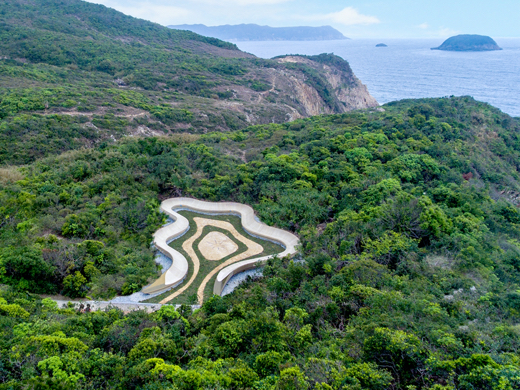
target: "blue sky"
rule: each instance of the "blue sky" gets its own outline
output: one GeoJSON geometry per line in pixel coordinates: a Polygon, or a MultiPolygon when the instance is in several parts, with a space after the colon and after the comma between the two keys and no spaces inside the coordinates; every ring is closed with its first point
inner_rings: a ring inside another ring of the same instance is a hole
{"type": "Polygon", "coordinates": [[[153,21],[164,25],[200,23],[210,25],[252,23],[274,26],[297,26],[306,25],[313,26],[330,25],[352,38],[443,38],[460,33],[467,33],[489,35],[493,37],[520,37],[520,0],[350,0],[222,0],[92,0],[133,16],[153,21]]]}

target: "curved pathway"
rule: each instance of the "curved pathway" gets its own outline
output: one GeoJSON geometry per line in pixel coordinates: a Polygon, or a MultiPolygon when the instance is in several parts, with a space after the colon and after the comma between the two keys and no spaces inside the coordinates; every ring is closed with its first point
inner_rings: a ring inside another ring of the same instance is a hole
{"type": "MultiPolygon", "coordinates": [[[[252,235],[266,240],[275,242],[283,246],[285,250],[276,256],[282,257],[293,256],[298,252],[296,248],[299,244],[299,240],[293,233],[269,226],[257,220],[253,209],[247,205],[229,202],[207,202],[189,198],[173,198],[162,201],[161,210],[172,218],[175,222],[158,230],[154,236],[154,244],[160,251],[172,259],[172,266],[153,284],[143,289],[143,293],[152,293],[167,289],[179,284],[185,279],[188,273],[188,262],[183,255],[169,246],[168,242],[181,237],[189,228],[189,223],[187,219],[175,211],[187,210],[204,214],[235,214],[240,216],[242,225],[245,231],[252,235]]],[[[273,257],[273,255],[241,261],[239,260],[256,255],[252,253],[245,257],[240,257],[247,253],[247,251],[230,259],[211,272],[204,280],[199,288],[198,295],[199,301],[202,301],[204,287],[214,274],[218,272],[214,287],[214,294],[220,295],[227,281],[234,275],[245,270],[251,269],[273,257]]],[[[193,282],[199,267],[195,266],[194,272],[187,285],[161,302],[167,302],[179,295],[193,282]]],[[[208,220],[212,222],[224,222],[222,221],[208,220]]]]}
{"type": "MultiPolygon", "coordinates": [[[[197,226],[197,232],[191,237],[183,243],[183,249],[189,256],[192,260],[194,265],[194,271],[188,283],[180,289],[161,301],[160,302],[161,304],[165,304],[181,294],[193,283],[198,275],[200,267],[200,261],[193,247],[193,245],[198,238],[202,235],[204,227],[209,226],[219,227],[232,233],[236,239],[246,245],[248,249],[240,254],[234,257],[217,267],[219,270],[228,265],[263,252],[263,247],[253,241],[246,238],[237,231],[232,224],[224,221],[214,220],[196,217],[193,219],[197,226]]],[[[203,301],[203,294],[204,288],[202,288],[202,295],[200,292],[200,287],[197,295],[199,303],[203,301]]],[[[207,277],[202,283],[204,287],[207,283],[207,277]]]]}

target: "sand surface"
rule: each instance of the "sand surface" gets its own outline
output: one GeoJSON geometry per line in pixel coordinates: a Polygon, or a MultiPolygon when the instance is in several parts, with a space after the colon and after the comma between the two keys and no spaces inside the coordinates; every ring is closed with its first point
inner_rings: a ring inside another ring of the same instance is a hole
{"type": "Polygon", "coordinates": [[[239,249],[238,245],[234,242],[227,236],[220,232],[213,231],[206,235],[199,244],[198,248],[203,257],[209,260],[214,261],[218,261],[234,253],[239,249]]]}
{"type": "MultiPolygon", "coordinates": [[[[203,296],[205,287],[211,278],[222,269],[229,265],[256,255],[262,253],[264,249],[261,245],[245,237],[237,231],[231,223],[223,221],[197,217],[193,219],[197,226],[197,230],[195,234],[184,242],[182,246],[184,250],[192,260],[194,267],[193,273],[189,281],[183,287],[161,301],[160,303],[164,304],[172,300],[187,290],[197,277],[200,269],[200,261],[193,247],[194,242],[202,235],[204,227],[209,226],[213,226],[231,232],[235,239],[243,243],[247,248],[247,250],[231,258],[214,269],[204,278],[197,292],[197,297],[200,304],[202,304],[204,298],[203,296]]],[[[235,245],[235,243],[223,234],[219,233],[235,245]]],[[[236,250],[229,253],[233,254],[236,250]]],[[[215,252],[210,253],[212,256],[215,252]]],[[[224,255],[221,259],[225,257],[224,255]]]]}

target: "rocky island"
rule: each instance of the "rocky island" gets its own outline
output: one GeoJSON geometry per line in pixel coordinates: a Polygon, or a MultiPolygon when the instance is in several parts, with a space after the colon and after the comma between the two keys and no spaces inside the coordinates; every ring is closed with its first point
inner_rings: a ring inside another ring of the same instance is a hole
{"type": "Polygon", "coordinates": [[[460,35],[452,37],[448,39],[440,46],[436,48],[432,48],[432,50],[457,51],[489,51],[502,50],[492,38],[487,36],[475,35],[471,35],[467,34],[465,35],[460,35]]]}
{"type": "Polygon", "coordinates": [[[180,30],[187,30],[201,35],[229,41],[314,41],[337,40],[344,40],[348,39],[339,31],[330,26],[312,27],[303,26],[297,27],[278,27],[262,26],[254,24],[227,25],[217,26],[208,26],[201,24],[188,25],[167,26],[170,28],[180,30]]]}
{"type": "Polygon", "coordinates": [[[375,46],[377,47],[387,47],[389,46],[383,43],[380,43],[375,46]]]}

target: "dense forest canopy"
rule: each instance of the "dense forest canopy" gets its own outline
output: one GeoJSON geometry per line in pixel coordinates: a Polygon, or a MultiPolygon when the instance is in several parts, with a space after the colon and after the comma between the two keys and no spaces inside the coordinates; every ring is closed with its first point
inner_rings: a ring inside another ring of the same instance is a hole
{"type": "Polygon", "coordinates": [[[520,214],[517,209],[519,134],[519,121],[470,98],[444,98],[386,104],[384,112],[363,112],[298,120],[289,124],[256,126],[230,133],[123,140],[117,144],[45,158],[20,168],[12,167],[1,170],[2,187],[0,272],[3,284],[0,311],[2,339],[1,388],[38,388],[39,380],[51,387],[164,389],[177,388],[381,389],[392,388],[455,389],[513,389],[520,386],[518,314],[520,310],[520,214]],[[61,293],[73,297],[89,296],[103,298],[135,292],[157,274],[149,244],[152,232],[164,222],[157,208],[160,198],[180,195],[212,200],[232,200],[252,204],[263,221],[296,232],[302,238],[302,263],[281,259],[269,262],[263,277],[250,281],[229,297],[209,299],[199,311],[166,307],[153,314],[112,311],[80,314],[71,309],[57,309],[50,299],[43,300],[33,293],[61,293]]]}
{"type": "Polygon", "coordinates": [[[105,7],[73,0],[3,0],[0,11],[0,390],[51,389],[128,389],[385,390],[512,390],[520,387],[520,120],[468,97],[397,101],[375,109],[289,120],[280,106],[293,104],[261,72],[285,72],[302,77],[332,112],[339,112],[340,103],[325,75],[308,61],[354,77],[347,62],[331,54],[302,58],[305,62],[283,64],[246,55],[229,44],[131,18],[105,7]],[[263,276],[248,280],[229,296],[209,298],[200,309],[167,305],[152,313],[111,309],[89,313],[57,306],[54,297],[106,299],[134,293],[158,277],[160,271],[150,245],[153,233],[166,222],[158,207],[163,199],[176,196],[251,204],[261,221],[296,233],[302,242],[298,259],[273,259],[263,268],[263,276]],[[249,96],[251,112],[233,111],[241,104],[234,94],[238,87],[258,94],[249,96]],[[261,124],[251,126],[247,119],[257,109],[263,113],[261,124]]]}

